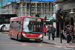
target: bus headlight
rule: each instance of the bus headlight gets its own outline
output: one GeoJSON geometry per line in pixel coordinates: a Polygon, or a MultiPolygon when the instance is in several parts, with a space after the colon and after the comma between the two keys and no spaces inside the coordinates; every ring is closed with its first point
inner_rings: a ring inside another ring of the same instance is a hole
{"type": "Polygon", "coordinates": [[[22,33],[23,36],[26,37],[28,37],[26,35],[22,33]]]}
{"type": "Polygon", "coordinates": [[[37,38],[42,38],[44,36],[42,35],[41,35],[37,38]]]}

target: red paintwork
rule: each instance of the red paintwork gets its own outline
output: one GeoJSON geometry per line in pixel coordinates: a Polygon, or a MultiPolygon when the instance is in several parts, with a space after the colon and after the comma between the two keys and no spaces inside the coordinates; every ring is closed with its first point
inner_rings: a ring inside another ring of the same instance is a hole
{"type": "Polygon", "coordinates": [[[12,35],[18,36],[17,35],[18,33],[20,37],[21,33],[22,33],[26,34],[27,38],[36,38],[40,37],[38,36],[42,34],[43,35],[45,33],[37,34],[32,33],[34,34],[30,33],[25,33],[22,31],[23,29],[23,23],[24,17],[25,17],[38,18],[43,19],[43,29],[44,27],[44,18],[31,16],[25,16],[21,17],[14,17],[9,20],[22,20],[22,28],[21,31],[17,31],[13,30],[10,28],[9,29],[9,33],[10,35],[12,31],[12,35]],[[32,35],[31,36],[31,34],[32,34],[32,35]]]}
{"type": "Polygon", "coordinates": [[[27,36],[27,38],[37,38],[41,35],[45,34],[43,33],[39,34],[31,33],[27,33],[21,32],[27,36]]]}
{"type": "Polygon", "coordinates": [[[44,28],[44,33],[48,32],[47,31],[47,28],[45,26],[44,28]]]}

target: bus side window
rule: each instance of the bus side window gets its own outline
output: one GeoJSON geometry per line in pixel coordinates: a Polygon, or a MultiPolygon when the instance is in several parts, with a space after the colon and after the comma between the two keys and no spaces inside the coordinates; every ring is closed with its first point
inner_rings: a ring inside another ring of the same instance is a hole
{"type": "Polygon", "coordinates": [[[16,29],[17,31],[21,31],[21,21],[17,21],[16,24],[16,29]]]}
{"type": "Polygon", "coordinates": [[[14,30],[18,30],[18,23],[17,25],[18,21],[15,21],[14,24],[14,30]]]}
{"type": "Polygon", "coordinates": [[[13,29],[13,22],[15,21],[11,21],[10,28],[13,29]]]}
{"type": "Polygon", "coordinates": [[[21,29],[22,21],[19,21],[19,31],[21,31],[21,29]]]}
{"type": "Polygon", "coordinates": [[[13,30],[17,30],[15,29],[16,25],[16,21],[14,21],[12,25],[13,25],[13,30]]]}
{"type": "Polygon", "coordinates": [[[21,24],[21,21],[19,21],[19,24],[21,24]]]}

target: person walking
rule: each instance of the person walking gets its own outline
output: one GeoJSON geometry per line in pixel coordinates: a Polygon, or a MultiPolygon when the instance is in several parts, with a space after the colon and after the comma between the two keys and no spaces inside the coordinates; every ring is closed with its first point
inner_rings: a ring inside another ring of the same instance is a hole
{"type": "Polygon", "coordinates": [[[44,30],[44,35],[46,36],[47,29],[45,25],[44,30]]]}
{"type": "Polygon", "coordinates": [[[40,17],[38,12],[35,16],[38,17],[40,17]]]}
{"type": "Polygon", "coordinates": [[[48,40],[50,40],[51,28],[51,26],[48,26],[47,32],[48,34],[48,40]]]}
{"type": "Polygon", "coordinates": [[[54,40],[55,34],[55,29],[53,25],[51,28],[52,38],[52,40],[54,40]]]}
{"type": "Polygon", "coordinates": [[[72,33],[71,35],[71,30],[69,25],[67,25],[66,34],[67,44],[70,44],[72,33]]]}

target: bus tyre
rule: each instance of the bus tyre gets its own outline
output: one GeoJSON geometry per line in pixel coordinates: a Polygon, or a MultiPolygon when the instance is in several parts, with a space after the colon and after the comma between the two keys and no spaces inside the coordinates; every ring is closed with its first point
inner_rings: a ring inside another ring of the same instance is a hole
{"type": "Polygon", "coordinates": [[[12,34],[10,34],[10,39],[12,39],[12,34]]]}
{"type": "Polygon", "coordinates": [[[43,41],[43,36],[41,41],[42,43],[43,41]]]}
{"type": "Polygon", "coordinates": [[[43,42],[43,40],[40,41],[43,42]]]}
{"type": "Polygon", "coordinates": [[[40,43],[42,41],[39,40],[36,42],[40,43]]]}
{"type": "Polygon", "coordinates": [[[20,38],[18,34],[17,36],[17,40],[20,41],[21,40],[21,36],[20,38]]]}

